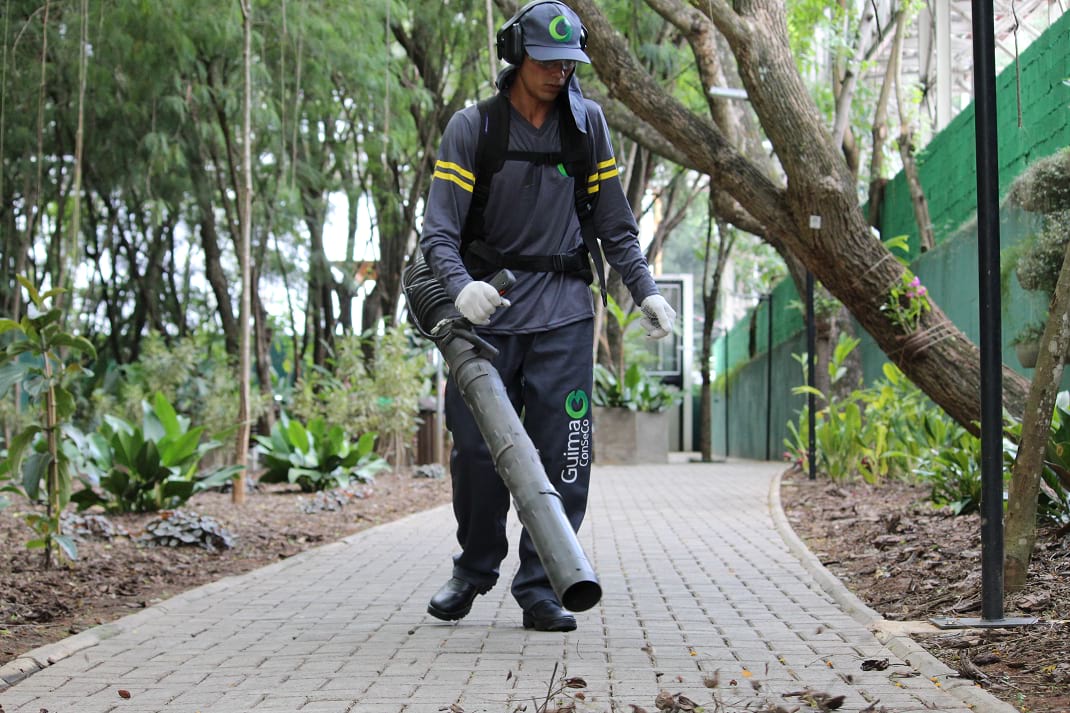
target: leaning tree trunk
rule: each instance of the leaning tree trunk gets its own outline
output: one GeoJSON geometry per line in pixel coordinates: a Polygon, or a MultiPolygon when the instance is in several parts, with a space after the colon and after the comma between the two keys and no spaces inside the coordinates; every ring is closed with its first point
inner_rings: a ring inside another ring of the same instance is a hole
{"type": "Polygon", "coordinates": [[[1053,298],[1023,416],[1021,439],[1009,491],[1009,505],[1005,525],[1004,586],[1010,592],[1024,587],[1030,558],[1035,544],[1037,503],[1045,450],[1049,440],[1052,415],[1063,372],[1063,359],[1070,344],[1070,243],[1067,244],[1053,298]]]}
{"type": "MultiPolygon", "coordinates": [[[[980,361],[978,348],[934,305],[912,332],[893,321],[881,307],[887,302],[891,288],[900,284],[905,269],[872,233],[858,202],[851,176],[797,70],[788,42],[784,9],[778,0],[740,0],[733,5],[723,0],[699,3],[731,45],[747,94],[787,175],[787,187],[777,185],[733,147],[713,125],[689,111],[656,84],[636,64],[623,38],[611,27],[594,0],[569,0],[591,31],[587,49],[601,78],[617,97],[685,154],[694,167],[708,174],[807,267],[847,307],[890,359],[935,402],[967,429],[975,433],[980,416],[980,361]],[[809,227],[819,217],[820,228],[809,227]]],[[[1012,414],[1021,414],[1028,385],[1024,378],[1004,367],[1004,404],[1012,414]]]]}

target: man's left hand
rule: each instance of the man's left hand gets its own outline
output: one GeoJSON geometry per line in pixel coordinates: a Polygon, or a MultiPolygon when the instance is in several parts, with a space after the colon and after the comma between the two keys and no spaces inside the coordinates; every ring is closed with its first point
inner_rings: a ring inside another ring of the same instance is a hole
{"type": "Polygon", "coordinates": [[[667,301],[659,294],[654,294],[645,298],[641,304],[641,310],[644,316],[640,320],[641,325],[647,330],[647,338],[652,339],[661,339],[671,334],[677,316],[675,311],[667,301]]]}

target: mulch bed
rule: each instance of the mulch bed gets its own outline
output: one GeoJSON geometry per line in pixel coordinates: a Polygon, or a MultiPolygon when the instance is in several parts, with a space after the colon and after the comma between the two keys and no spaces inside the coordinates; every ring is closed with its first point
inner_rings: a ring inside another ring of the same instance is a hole
{"type": "MultiPolygon", "coordinates": [[[[794,471],[782,480],[781,499],[791,525],[821,562],[863,601],[889,620],[927,621],[933,617],[981,617],[981,548],[979,515],[955,516],[930,504],[924,487],[894,482],[875,487],[861,483],[836,484],[824,479],[812,481],[794,471]]],[[[1065,528],[1046,526],[1039,528],[1037,544],[1024,590],[1004,597],[1004,616],[1037,616],[1041,623],[1028,627],[956,630],[914,636],[915,640],[959,674],[974,679],[995,696],[1028,713],[1068,713],[1070,707],[1070,536],[1065,528]]]]}

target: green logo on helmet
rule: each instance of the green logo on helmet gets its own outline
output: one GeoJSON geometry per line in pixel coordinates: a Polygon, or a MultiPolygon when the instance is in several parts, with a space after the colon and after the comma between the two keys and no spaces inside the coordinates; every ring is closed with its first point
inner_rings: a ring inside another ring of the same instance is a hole
{"type": "Polygon", "coordinates": [[[573,33],[573,29],[568,19],[563,15],[558,15],[549,24],[548,28],[550,35],[555,41],[563,43],[568,42],[572,39],[573,33]]]}
{"type": "Polygon", "coordinates": [[[566,412],[571,419],[581,419],[587,415],[589,408],[589,399],[586,393],[582,390],[577,389],[571,392],[566,396],[565,408],[566,412]]]}

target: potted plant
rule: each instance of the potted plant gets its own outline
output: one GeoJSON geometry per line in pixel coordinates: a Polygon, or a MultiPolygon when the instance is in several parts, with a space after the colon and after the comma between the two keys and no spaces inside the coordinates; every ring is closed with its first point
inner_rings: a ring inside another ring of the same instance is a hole
{"type": "MultiPolygon", "coordinates": [[[[1039,229],[1024,240],[1011,255],[1015,275],[1023,289],[1043,294],[1049,307],[1052,303],[1070,235],[1070,198],[1067,194],[1069,186],[1064,171],[1065,158],[1058,156],[1039,162],[1016,181],[1011,191],[1011,200],[1026,210],[1042,215],[1039,229]]],[[[1028,325],[1013,340],[1023,368],[1035,368],[1039,343],[1047,321],[1046,317],[1028,325]]],[[[1064,362],[1070,355],[1064,354],[1064,362]]]]}
{"type": "Polygon", "coordinates": [[[620,376],[598,363],[595,367],[593,403],[595,407],[595,456],[598,463],[609,464],[664,463],[668,460],[669,409],[683,398],[678,388],[666,385],[659,379],[646,373],[638,364],[633,364],[620,376]]]}
{"type": "Polygon", "coordinates": [[[1039,343],[1046,324],[1042,321],[1029,322],[1013,339],[1012,342],[1019,362],[1023,368],[1034,368],[1039,354],[1039,343]]]}

